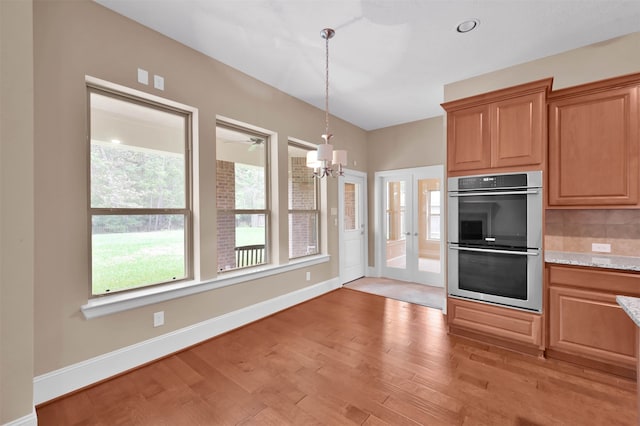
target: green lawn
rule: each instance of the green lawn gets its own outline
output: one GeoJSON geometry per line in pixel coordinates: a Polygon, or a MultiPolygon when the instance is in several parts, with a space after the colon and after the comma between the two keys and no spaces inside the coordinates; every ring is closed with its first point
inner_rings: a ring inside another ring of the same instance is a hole
{"type": "MultiPolygon", "coordinates": [[[[159,231],[157,232],[102,234],[94,235],[92,244],[93,256],[92,272],[93,276],[92,293],[98,295],[125,289],[184,278],[185,274],[183,247],[183,231],[159,231]]],[[[240,246],[264,243],[264,228],[237,227],[236,238],[236,245],[240,246]]]]}
{"type": "Polygon", "coordinates": [[[237,227],[236,230],[236,247],[250,245],[265,244],[265,232],[264,228],[258,227],[237,227]]]}

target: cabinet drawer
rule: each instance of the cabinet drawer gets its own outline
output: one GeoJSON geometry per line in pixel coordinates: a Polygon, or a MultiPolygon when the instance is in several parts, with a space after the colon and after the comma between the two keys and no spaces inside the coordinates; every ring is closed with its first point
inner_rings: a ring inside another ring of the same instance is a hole
{"type": "Polygon", "coordinates": [[[552,286],[550,290],[550,313],[549,348],[599,361],[622,366],[635,367],[636,357],[636,347],[635,340],[636,326],[616,302],[614,294],[598,291],[552,286]]]}
{"type": "Polygon", "coordinates": [[[542,343],[542,315],[511,309],[498,307],[481,303],[449,298],[448,303],[448,322],[450,326],[462,328],[508,341],[530,346],[541,347],[542,343]]]}
{"type": "Polygon", "coordinates": [[[581,267],[549,266],[549,281],[551,286],[566,286],[579,287],[586,290],[591,289],[597,291],[603,291],[613,295],[626,295],[640,297],[640,274],[592,269],[581,267]]]}

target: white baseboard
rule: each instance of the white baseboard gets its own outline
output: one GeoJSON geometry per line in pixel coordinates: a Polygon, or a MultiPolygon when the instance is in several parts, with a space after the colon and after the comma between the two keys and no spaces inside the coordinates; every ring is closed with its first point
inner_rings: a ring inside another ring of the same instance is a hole
{"type": "Polygon", "coordinates": [[[38,405],[71,392],[124,372],[162,357],[166,356],[203,341],[265,317],[336,289],[340,287],[338,277],[268,300],[163,335],[44,374],[34,378],[34,405],[38,405]]]}
{"type": "Polygon", "coordinates": [[[9,422],[4,424],[3,426],[37,426],[38,424],[36,412],[34,407],[33,412],[27,415],[9,422]]]}
{"type": "Polygon", "coordinates": [[[366,273],[366,277],[372,277],[379,278],[380,276],[378,269],[379,268],[368,266],[367,269],[366,273]]]}

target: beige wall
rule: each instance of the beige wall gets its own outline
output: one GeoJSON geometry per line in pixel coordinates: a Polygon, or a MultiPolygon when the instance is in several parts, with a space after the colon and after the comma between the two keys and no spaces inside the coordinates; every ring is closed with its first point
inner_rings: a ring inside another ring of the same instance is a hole
{"type": "Polygon", "coordinates": [[[375,172],[444,164],[446,157],[446,138],[443,117],[441,116],[372,131],[367,134],[368,180],[368,213],[369,233],[368,262],[369,266],[375,266],[375,186],[375,172]]]}
{"type": "MultiPolygon", "coordinates": [[[[287,194],[287,138],[292,137],[318,143],[323,129],[323,112],[301,101],[297,100],[90,1],[36,2],[34,12],[36,114],[35,137],[36,248],[35,255],[35,375],[41,374],[248,306],[338,276],[337,229],[330,220],[328,247],[332,255],[331,262],[310,267],[312,282],[304,279],[305,269],[91,320],[84,319],[79,307],[86,302],[89,289],[89,241],[87,215],[87,115],[85,74],[167,98],[199,109],[200,162],[199,166],[202,278],[214,278],[216,273],[215,232],[215,117],[220,115],[274,131],[278,136],[272,165],[280,194],[287,194]],[[137,83],[137,67],[164,77],[166,91],[162,91],[137,83]],[[165,310],[165,327],[152,328],[152,312],[165,310]]],[[[332,120],[336,146],[347,149],[362,171],[366,168],[365,131],[339,120],[332,120]]],[[[272,231],[281,241],[275,256],[287,260],[287,214],[276,214],[287,211],[286,196],[274,199],[275,224],[272,231]]],[[[328,208],[337,207],[337,180],[328,182],[328,208]]]]}
{"type": "Polygon", "coordinates": [[[34,285],[33,268],[34,255],[33,150],[33,35],[32,18],[33,10],[31,1],[0,1],[0,104],[1,116],[0,129],[0,288],[0,425],[31,414],[33,409],[33,289],[34,285]]]}
{"type": "Polygon", "coordinates": [[[552,90],[556,90],[611,77],[640,72],[640,31],[603,42],[496,71],[479,76],[445,85],[444,90],[444,96],[445,102],[545,78],[550,77],[554,78],[552,90]]]}

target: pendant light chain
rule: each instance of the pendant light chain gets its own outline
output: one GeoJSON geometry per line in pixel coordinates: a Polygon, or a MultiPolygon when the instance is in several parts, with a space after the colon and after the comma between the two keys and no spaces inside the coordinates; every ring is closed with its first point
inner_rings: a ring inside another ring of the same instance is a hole
{"type": "Polygon", "coordinates": [[[329,129],[329,41],[330,35],[326,33],[325,42],[326,61],[325,64],[325,133],[327,136],[326,143],[329,143],[329,134],[330,136],[329,129]]]}
{"type": "Polygon", "coordinates": [[[324,143],[318,145],[316,151],[309,151],[307,154],[307,167],[314,169],[313,174],[315,178],[333,177],[344,176],[343,166],[347,165],[347,154],[346,150],[334,150],[333,146],[330,142],[331,137],[329,125],[329,39],[335,35],[335,31],[330,28],[326,28],[321,31],[321,35],[325,40],[325,132],[322,136],[324,143]]]}

